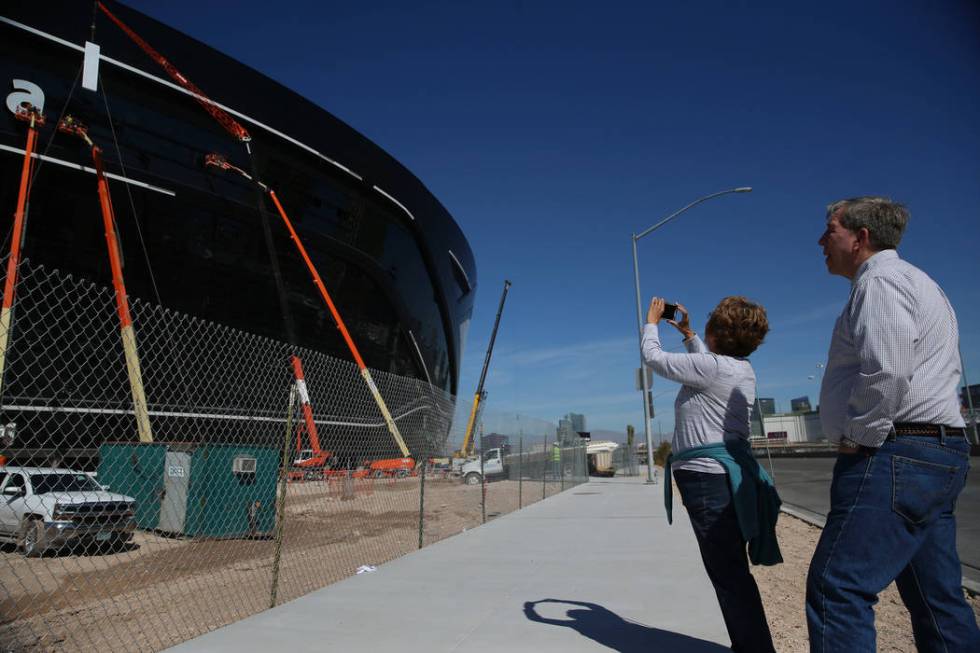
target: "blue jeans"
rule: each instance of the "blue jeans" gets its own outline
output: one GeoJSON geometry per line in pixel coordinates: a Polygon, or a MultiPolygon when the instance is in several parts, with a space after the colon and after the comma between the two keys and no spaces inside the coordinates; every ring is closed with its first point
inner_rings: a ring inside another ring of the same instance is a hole
{"type": "Polygon", "coordinates": [[[734,651],[750,653],[774,653],[774,648],[757,585],[749,570],[746,547],[737,519],[727,474],[713,474],[674,469],[674,476],[697,540],[706,571],[714,587],[734,651]]]}
{"type": "Polygon", "coordinates": [[[910,613],[916,646],[920,652],[980,651],[980,631],[961,589],[961,567],[956,548],[954,511],[956,499],[965,484],[969,463],[969,446],[964,437],[899,436],[884,443],[879,449],[838,455],[831,488],[831,509],[808,571],[806,606],[811,652],[873,652],[877,649],[873,607],[879,593],[895,580],[902,599],[910,613]]]}

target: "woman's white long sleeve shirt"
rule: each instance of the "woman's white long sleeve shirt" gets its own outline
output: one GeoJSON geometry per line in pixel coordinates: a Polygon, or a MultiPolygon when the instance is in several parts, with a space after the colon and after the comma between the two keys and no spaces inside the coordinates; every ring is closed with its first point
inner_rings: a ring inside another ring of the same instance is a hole
{"type": "MultiPolygon", "coordinates": [[[[671,450],[678,453],[691,448],[738,438],[749,439],[751,408],[755,400],[755,376],[753,368],[747,359],[711,353],[696,335],[684,342],[688,353],[665,353],[660,342],[657,324],[646,324],[643,331],[642,350],[644,361],[657,375],[683,385],[675,401],[675,428],[671,450]]],[[[674,468],[711,473],[726,473],[720,463],[706,458],[698,458],[673,465],[674,468]]]]}

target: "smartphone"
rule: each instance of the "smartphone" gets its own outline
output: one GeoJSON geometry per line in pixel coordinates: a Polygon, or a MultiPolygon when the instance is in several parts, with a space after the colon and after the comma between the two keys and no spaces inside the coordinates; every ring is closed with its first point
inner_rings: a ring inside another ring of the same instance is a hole
{"type": "Polygon", "coordinates": [[[677,308],[676,304],[665,303],[662,318],[668,320],[674,320],[677,308]]]}

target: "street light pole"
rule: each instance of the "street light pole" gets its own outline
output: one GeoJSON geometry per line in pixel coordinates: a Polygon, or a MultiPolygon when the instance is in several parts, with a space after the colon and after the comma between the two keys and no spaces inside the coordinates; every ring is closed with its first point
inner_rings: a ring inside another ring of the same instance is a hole
{"type": "MultiPolygon", "coordinates": [[[[635,287],[638,330],[641,344],[644,323],[642,309],[637,248],[637,241],[663,226],[684,212],[705,201],[726,194],[751,192],[752,187],[739,187],[718,192],[699,198],[668,216],[657,223],[638,234],[634,233],[631,237],[635,287]]],[[[649,388],[645,371],[645,363],[641,347],[640,356],[641,365],[640,370],[641,382],[643,395],[644,429],[647,452],[647,484],[655,483],[653,472],[653,452],[648,401],[649,388]]],[[[669,478],[664,482],[670,482],[669,478]]]]}
{"type": "MultiPolygon", "coordinates": [[[[646,483],[651,484],[655,482],[653,476],[653,456],[652,435],[650,427],[650,411],[648,403],[648,396],[649,390],[645,366],[645,362],[641,345],[640,356],[640,371],[644,419],[643,420],[647,457],[647,479],[646,483]]],[[[632,234],[632,250],[636,299],[637,319],[641,344],[642,340],[643,325],[641,298],[639,280],[639,272],[637,250],[637,234],[632,234]]]]}

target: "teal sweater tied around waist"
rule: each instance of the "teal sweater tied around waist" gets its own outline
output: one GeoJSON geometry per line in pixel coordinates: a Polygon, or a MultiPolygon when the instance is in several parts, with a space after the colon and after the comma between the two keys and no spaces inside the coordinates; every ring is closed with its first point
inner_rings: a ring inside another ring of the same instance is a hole
{"type": "Polygon", "coordinates": [[[752,455],[748,441],[738,440],[692,448],[677,454],[668,455],[665,466],[664,497],[668,523],[672,523],[672,500],[673,496],[671,464],[696,458],[710,458],[720,463],[726,471],[741,532],[748,545],[748,554],[753,565],[773,565],[783,562],[775,532],[781,501],[770,477],[752,455]]]}

